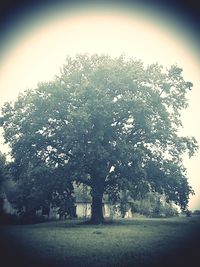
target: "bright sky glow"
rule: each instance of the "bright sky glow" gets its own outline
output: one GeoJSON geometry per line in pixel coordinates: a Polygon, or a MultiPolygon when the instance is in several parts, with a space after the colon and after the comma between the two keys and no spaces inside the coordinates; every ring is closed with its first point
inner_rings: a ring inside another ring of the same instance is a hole
{"type": "MultiPolygon", "coordinates": [[[[174,63],[183,68],[184,78],[194,83],[193,91],[188,95],[190,107],[183,114],[183,119],[184,127],[180,133],[184,135],[191,135],[196,137],[200,145],[200,126],[197,120],[200,110],[199,99],[200,95],[199,91],[200,85],[199,76],[200,66],[195,41],[191,37],[189,33],[179,26],[173,24],[171,18],[168,18],[169,21],[160,18],[155,20],[152,13],[145,17],[141,10],[137,11],[128,12],[117,10],[106,12],[102,10],[76,10],[69,12],[60,11],[61,17],[57,8],[55,15],[46,13],[43,19],[34,17],[29,22],[27,19],[27,25],[17,29],[18,33],[16,32],[10,35],[10,40],[7,41],[7,50],[4,46],[0,52],[0,91],[1,95],[0,102],[0,108],[5,101],[15,100],[18,94],[28,88],[32,88],[36,87],[38,82],[51,80],[56,74],[59,74],[59,69],[63,64],[67,55],[74,55],[77,53],[104,53],[113,56],[117,56],[123,53],[127,56],[131,56],[142,60],[145,64],[149,64],[157,62],[164,66],[168,67],[174,63]]],[[[190,183],[193,187],[196,193],[195,197],[191,197],[190,208],[195,209],[200,209],[200,183],[199,179],[200,167],[200,153],[192,159],[185,159],[185,164],[188,170],[188,175],[190,183]]],[[[6,148],[2,145],[0,145],[0,150],[5,152],[6,148]]]]}

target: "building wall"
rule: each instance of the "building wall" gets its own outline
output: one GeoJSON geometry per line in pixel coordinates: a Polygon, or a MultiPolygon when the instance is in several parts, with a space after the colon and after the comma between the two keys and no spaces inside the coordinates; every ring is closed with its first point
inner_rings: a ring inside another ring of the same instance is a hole
{"type": "Polygon", "coordinates": [[[16,209],[14,209],[6,197],[2,200],[4,201],[3,204],[3,209],[5,213],[12,214],[16,214],[16,212],[17,214],[16,209]]]}
{"type": "Polygon", "coordinates": [[[76,213],[77,217],[82,218],[87,218],[91,216],[91,203],[75,203],[76,207],[76,213]]]}
{"type": "MultiPolygon", "coordinates": [[[[111,217],[112,218],[119,218],[121,217],[121,213],[118,205],[113,205],[109,203],[104,203],[102,208],[103,210],[103,214],[105,218],[111,217]]],[[[91,203],[76,203],[76,213],[78,218],[87,218],[91,217],[91,203]]],[[[125,218],[131,218],[133,217],[132,212],[130,207],[126,212],[125,214],[125,218]]]]}

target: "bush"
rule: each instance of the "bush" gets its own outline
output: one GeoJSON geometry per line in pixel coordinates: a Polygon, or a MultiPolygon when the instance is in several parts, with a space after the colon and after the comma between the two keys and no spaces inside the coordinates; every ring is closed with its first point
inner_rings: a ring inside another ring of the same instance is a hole
{"type": "Polygon", "coordinates": [[[46,221],[49,219],[47,219],[43,216],[21,216],[10,214],[2,214],[0,217],[0,225],[7,225],[24,224],[32,224],[41,223],[46,221]]]}
{"type": "Polygon", "coordinates": [[[15,224],[19,224],[19,216],[10,214],[6,214],[4,213],[0,215],[0,225],[6,225],[15,224]]]}
{"type": "Polygon", "coordinates": [[[146,195],[146,197],[140,200],[137,200],[132,203],[132,212],[136,213],[140,213],[142,215],[149,217],[167,217],[178,216],[178,211],[176,207],[170,202],[171,203],[167,203],[163,197],[163,196],[156,193],[151,192],[146,195]]]}
{"type": "Polygon", "coordinates": [[[196,210],[191,214],[196,215],[200,215],[200,210],[196,210]]]}

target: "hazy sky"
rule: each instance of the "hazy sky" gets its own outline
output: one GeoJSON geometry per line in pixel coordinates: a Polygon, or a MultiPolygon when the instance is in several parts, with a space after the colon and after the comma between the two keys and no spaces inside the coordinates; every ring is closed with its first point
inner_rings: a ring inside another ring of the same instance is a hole
{"type": "MultiPolygon", "coordinates": [[[[138,5],[121,6],[98,7],[82,6],[64,6],[63,4],[62,8],[47,9],[42,12],[33,12],[28,16],[24,17],[22,21],[10,28],[0,48],[0,108],[5,101],[15,100],[19,92],[23,92],[26,88],[32,88],[36,87],[39,81],[50,80],[59,73],[59,69],[64,62],[67,55],[74,55],[77,53],[105,53],[113,56],[117,56],[123,53],[127,56],[131,56],[142,60],[145,64],[149,64],[157,62],[167,67],[173,64],[177,64],[184,69],[183,75],[185,79],[192,82],[194,85],[193,89],[188,95],[190,107],[184,112],[182,117],[184,125],[181,134],[195,136],[200,144],[200,126],[198,122],[198,116],[200,112],[200,108],[199,101],[200,95],[199,91],[200,87],[199,75],[200,71],[200,60],[198,50],[198,43],[194,33],[172,14],[167,13],[142,7],[138,5]]],[[[200,183],[199,179],[200,167],[200,153],[191,159],[185,158],[185,166],[187,166],[189,181],[197,194],[190,201],[190,208],[195,209],[200,209],[200,183]]],[[[6,151],[2,143],[0,149],[6,151]]]]}

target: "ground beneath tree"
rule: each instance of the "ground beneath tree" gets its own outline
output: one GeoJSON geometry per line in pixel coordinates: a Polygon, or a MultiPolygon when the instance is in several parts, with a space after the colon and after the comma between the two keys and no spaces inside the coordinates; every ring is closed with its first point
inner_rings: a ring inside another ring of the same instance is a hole
{"type": "Polygon", "coordinates": [[[84,267],[125,266],[137,267],[148,266],[182,266],[199,266],[198,260],[199,260],[200,216],[194,216],[190,218],[182,217],[166,219],[152,219],[140,218],[128,220],[119,220],[112,223],[99,225],[92,225],[82,224],[80,220],[48,222],[44,223],[31,225],[1,226],[0,231],[1,238],[0,245],[1,260],[0,265],[4,267],[9,267],[13,266],[18,267],[48,267],[74,267],[84,267]]]}

